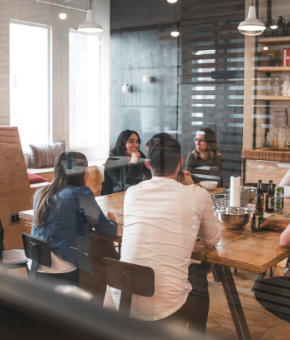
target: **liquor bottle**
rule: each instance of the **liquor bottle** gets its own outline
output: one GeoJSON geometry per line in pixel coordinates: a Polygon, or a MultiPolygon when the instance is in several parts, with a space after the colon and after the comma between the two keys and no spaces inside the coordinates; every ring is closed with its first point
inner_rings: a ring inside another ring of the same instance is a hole
{"type": "Polygon", "coordinates": [[[277,211],[282,210],[284,206],[284,188],[282,187],[277,187],[275,188],[274,205],[274,210],[277,211]]]}
{"type": "Polygon", "coordinates": [[[276,36],[285,36],[286,34],[286,29],[285,18],[284,20],[283,16],[279,16],[278,23],[277,21],[278,29],[277,27],[275,34],[276,32],[276,36]]]}
{"type": "Polygon", "coordinates": [[[255,209],[253,215],[251,229],[252,227],[252,231],[259,231],[261,230],[260,226],[263,221],[264,203],[264,196],[262,184],[262,180],[259,180],[258,183],[257,187],[255,205],[255,209]]]}
{"type": "Polygon", "coordinates": [[[270,180],[268,186],[266,196],[265,207],[265,211],[270,213],[274,211],[274,191],[273,182],[274,181],[270,180]]]}

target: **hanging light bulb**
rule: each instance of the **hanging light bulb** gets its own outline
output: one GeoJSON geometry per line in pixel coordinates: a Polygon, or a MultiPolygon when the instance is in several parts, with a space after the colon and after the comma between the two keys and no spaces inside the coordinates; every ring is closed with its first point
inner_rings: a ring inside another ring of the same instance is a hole
{"type": "Polygon", "coordinates": [[[175,38],[179,37],[180,35],[179,23],[175,23],[177,24],[174,24],[172,29],[171,30],[170,35],[175,38]]]}
{"type": "Polygon", "coordinates": [[[173,37],[179,37],[180,33],[178,30],[174,29],[174,30],[170,32],[170,35],[173,37]]]}
{"type": "Polygon", "coordinates": [[[252,36],[254,36],[262,34],[265,29],[265,24],[256,17],[256,8],[253,4],[253,1],[251,6],[249,6],[248,15],[247,19],[239,24],[238,27],[239,32],[245,35],[252,36]]]}
{"type": "Polygon", "coordinates": [[[98,33],[103,32],[103,28],[98,24],[95,22],[94,17],[92,6],[92,0],[90,0],[90,6],[88,10],[87,11],[85,23],[78,25],[77,30],[81,32],[90,33],[98,33]]]}
{"type": "Polygon", "coordinates": [[[59,19],[64,20],[68,19],[67,18],[67,13],[65,12],[60,12],[58,15],[59,19]]]}
{"type": "Polygon", "coordinates": [[[270,28],[273,30],[277,29],[278,27],[277,22],[276,22],[272,19],[270,24],[270,28]]]}
{"type": "Polygon", "coordinates": [[[167,0],[168,3],[173,4],[177,2],[179,0],[167,0]]]}

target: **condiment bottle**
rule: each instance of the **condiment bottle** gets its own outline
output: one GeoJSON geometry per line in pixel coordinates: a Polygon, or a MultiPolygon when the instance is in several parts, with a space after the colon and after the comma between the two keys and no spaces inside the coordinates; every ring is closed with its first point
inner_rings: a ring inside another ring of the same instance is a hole
{"type": "Polygon", "coordinates": [[[282,210],[284,206],[284,188],[282,187],[277,187],[275,188],[274,205],[274,210],[277,211],[282,210]]]}
{"type": "Polygon", "coordinates": [[[273,182],[274,181],[270,180],[268,186],[266,195],[265,206],[265,211],[270,213],[274,211],[274,197],[275,193],[274,192],[273,182]]]}
{"type": "Polygon", "coordinates": [[[259,180],[258,183],[257,187],[255,205],[255,209],[253,215],[251,229],[252,227],[252,231],[259,231],[261,230],[260,226],[263,221],[264,203],[264,195],[263,191],[262,180],[259,180]]]}

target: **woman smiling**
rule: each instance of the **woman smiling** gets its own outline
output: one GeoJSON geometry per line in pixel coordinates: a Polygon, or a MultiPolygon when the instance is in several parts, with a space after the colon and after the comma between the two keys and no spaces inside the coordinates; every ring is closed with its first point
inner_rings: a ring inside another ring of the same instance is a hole
{"type": "Polygon", "coordinates": [[[110,194],[116,192],[124,191],[130,186],[138,183],[145,179],[151,179],[151,172],[145,165],[145,155],[139,150],[141,142],[137,132],[132,130],[123,130],[120,134],[116,142],[115,146],[111,151],[105,165],[104,180],[102,187],[102,195],[110,194]]]}

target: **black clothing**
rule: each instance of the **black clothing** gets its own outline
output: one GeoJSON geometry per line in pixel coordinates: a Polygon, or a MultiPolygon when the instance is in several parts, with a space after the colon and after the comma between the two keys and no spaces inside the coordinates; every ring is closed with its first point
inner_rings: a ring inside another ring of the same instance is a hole
{"type": "Polygon", "coordinates": [[[219,181],[218,186],[222,186],[222,179],[221,174],[223,158],[221,154],[217,154],[211,155],[211,159],[202,160],[199,155],[195,150],[189,153],[186,158],[185,169],[191,173],[193,178],[194,183],[198,183],[202,181],[219,181]]]}
{"type": "Polygon", "coordinates": [[[126,156],[110,156],[107,160],[105,166],[104,177],[104,181],[102,185],[102,189],[101,194],[104,195],[124,191],[129,187],[138,183],[146,179],[151,179],[151,172],[145,165],[145,156],[142,152],[137,164],[129,163],[129,158],[126,156]]]}

